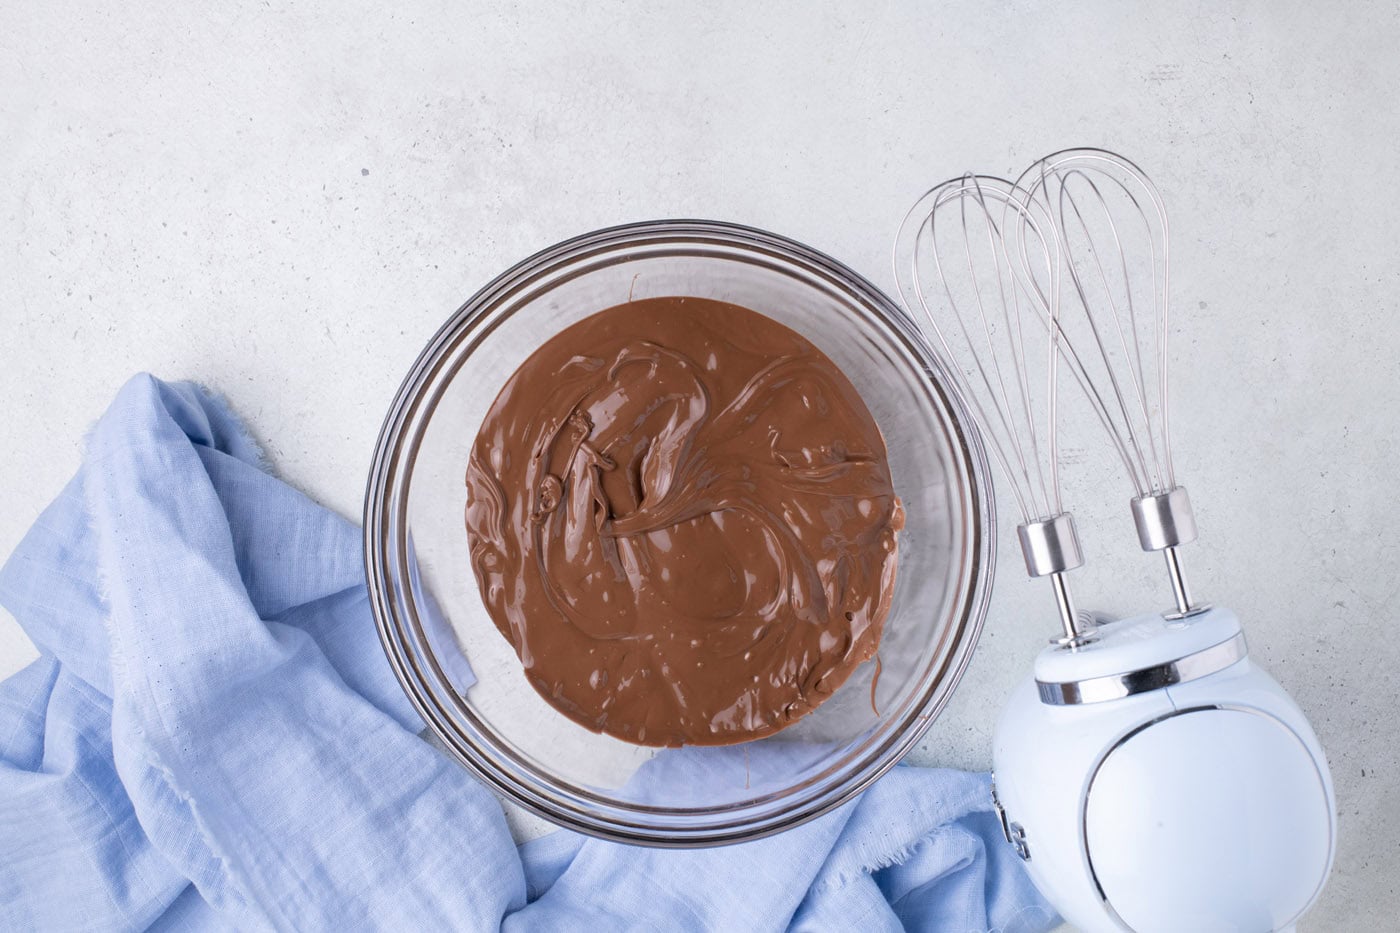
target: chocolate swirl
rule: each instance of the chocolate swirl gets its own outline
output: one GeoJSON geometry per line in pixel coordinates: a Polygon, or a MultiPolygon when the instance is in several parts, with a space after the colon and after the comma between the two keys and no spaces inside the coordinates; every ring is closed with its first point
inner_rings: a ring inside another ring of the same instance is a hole
{"type": "Polygon", "coordinates": [[[728,744],[773,733],[814,709],[875,653],[893,589],[902,512],[893,492],[883,439],[857,392],[829,359],[794,331],[748,309],[705,299],[676,297],[630,302],[589,317],[546,341],[510,378],[484,420],[469,461],[466,518],[472,564],[489,614],[514,647],[534,688],[557,709],[590,729],[645,745],[728,744]]]}

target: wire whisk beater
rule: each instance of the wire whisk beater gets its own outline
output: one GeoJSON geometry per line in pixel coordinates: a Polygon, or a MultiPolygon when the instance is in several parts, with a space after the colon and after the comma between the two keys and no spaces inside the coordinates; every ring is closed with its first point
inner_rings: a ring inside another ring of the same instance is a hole
{"type": "Polygon", "coordinates": [[[956,389],[972,412],[1013,493],[1021,518],[1018,534],[1029,575],[1051,578],[1064,631],[1063,643],[1073,648],[1093,637],[1092,625],[1077,614],[1063,573],[1083,564],[1074,518],[1062,506],[1057,453],[1056,406],[1060,354],[1059,309],[1063,259],[1053,220],[1041,205],[1009,181],[989,176],[965,175],[933,188],[915,203],[902,224],[895,245],[895,276],[903,299],[927,337],[950,365],[956,389]]]}
{"type": "Polygon", "coordinates": [[[1165,205],[1155,186],[1139,168],[1121,156],[1101,150],[1078,149],[1059,152],[1034,163],[1016,183],[1023,200],[1013,251],[1025,275],[1049,283],[1054,279],[1041,273],[1039,244],[1045,235],[1043,222],[1033,225],[1024,218],[1047,216],[1052,237],[1060,244],[1064,312],[1053,318],[1061,355],[1106,431],[1134,489],[1132,510],[1142,549],[1165,553],[1178,614],[1185,615],[1205,608],[1193,604],[1177,555],[1177,547],[1196,538],[1194,515],[1185,489],[1177,483],[1171,448],[1167,354],[1169,311],[1169,227],[1165,205]]]}

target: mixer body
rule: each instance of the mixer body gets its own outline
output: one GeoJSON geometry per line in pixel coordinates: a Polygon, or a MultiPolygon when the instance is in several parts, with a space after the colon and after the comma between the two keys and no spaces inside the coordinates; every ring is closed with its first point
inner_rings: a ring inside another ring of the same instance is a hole
{"type": "Polygon", "coordinates": [[[1247,656],[1239,622],[1231,611],[1216,608],[1174,620],[1156,614],[1103,624],[1095,641],[1074,651],[1051,646],[1037,659],[1035,674],[1017,687],[998,724],[994,742],[995,794],[1009,840],[1022,852],[1035,883],[1069,922],[1087,931],[1270,931],[1288,929],[1318,896],[1329,871],[1335,846],[1335,804],[1331,779],[1322,748],[1300,709],[1276,682],[1247,656]]]}

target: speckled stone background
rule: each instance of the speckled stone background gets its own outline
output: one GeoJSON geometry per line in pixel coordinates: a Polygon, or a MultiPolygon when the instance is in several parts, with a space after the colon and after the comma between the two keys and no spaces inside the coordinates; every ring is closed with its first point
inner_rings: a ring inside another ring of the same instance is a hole
{"type": "MultiPolygon", "coordinates": [[[[199,380],[221,391],[248,421],[282,476],[336,510],[355,517],[379,420],[402,375],[433,329],[479,285],[526,254],[566,236],[616,222],[684,214],[750,223],[808,241],[889,286],[887,253],[901,213],[921,190],[967,168],[1014,174],[1035,156],[1073,144],[1116,147],[1150,169],[1173,210],[1178,473],[1192,489],[1203,538],[1184,555],[1199,595],[1240,612],[1254,652],[1308,711],[1330,754],[1341,817],[1340,847],[1331,884],[1303,930],[1393,930],[1400,915],[1399,632],[1400,232],[1395,163],[1400,124],[1400,13],[1394,3],[1082,4],[890,3],[490,3],[4,2],[0,7],[0,553],[8,553],[76,466],[83,432],[133,370],[199,380]]],[[[997,707],[1055,625],[1049,598],[1006,553],[983,643],[955,699],[916,756],[922,762],[984,768],[997,707]]],[[[1090,566],[1078,576],[1082,602],[1125,612],[1162,599],[1160,563],[1137,551],[1125,508],[1129,492],[1081,411],[1067,424],[1067,493],[1085,531],[1090,566]]],[[[0,617],[0,675],[25,665],[35,652],[11,620],[0,617]]]]}

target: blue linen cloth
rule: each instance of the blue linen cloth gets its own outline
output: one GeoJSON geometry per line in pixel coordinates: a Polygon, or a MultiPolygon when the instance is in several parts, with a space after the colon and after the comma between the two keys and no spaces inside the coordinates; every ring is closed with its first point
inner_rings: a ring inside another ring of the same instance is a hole
{"type": "MultiPolygon", "coordinates": [[[[382,657],[368,609],[358,529],[270,475],[234,415],[200,388],[140,375],[126,384],[88,439],[82,467],[0,571],[0,599],[40,648],[40,659],[0,685],[0,929],[565,930],[1047,930],[1057,919],[1033,888],[989,813],[986,775],[898,767],[855,802],[781,836],[723,849],[676,851],[627,847],[559,832],[516,848],[496,798],[417,734],[422,728],[382,657]]],[[[661,769],[689,767],[685,751],[659,760],[661,769]]]]}

